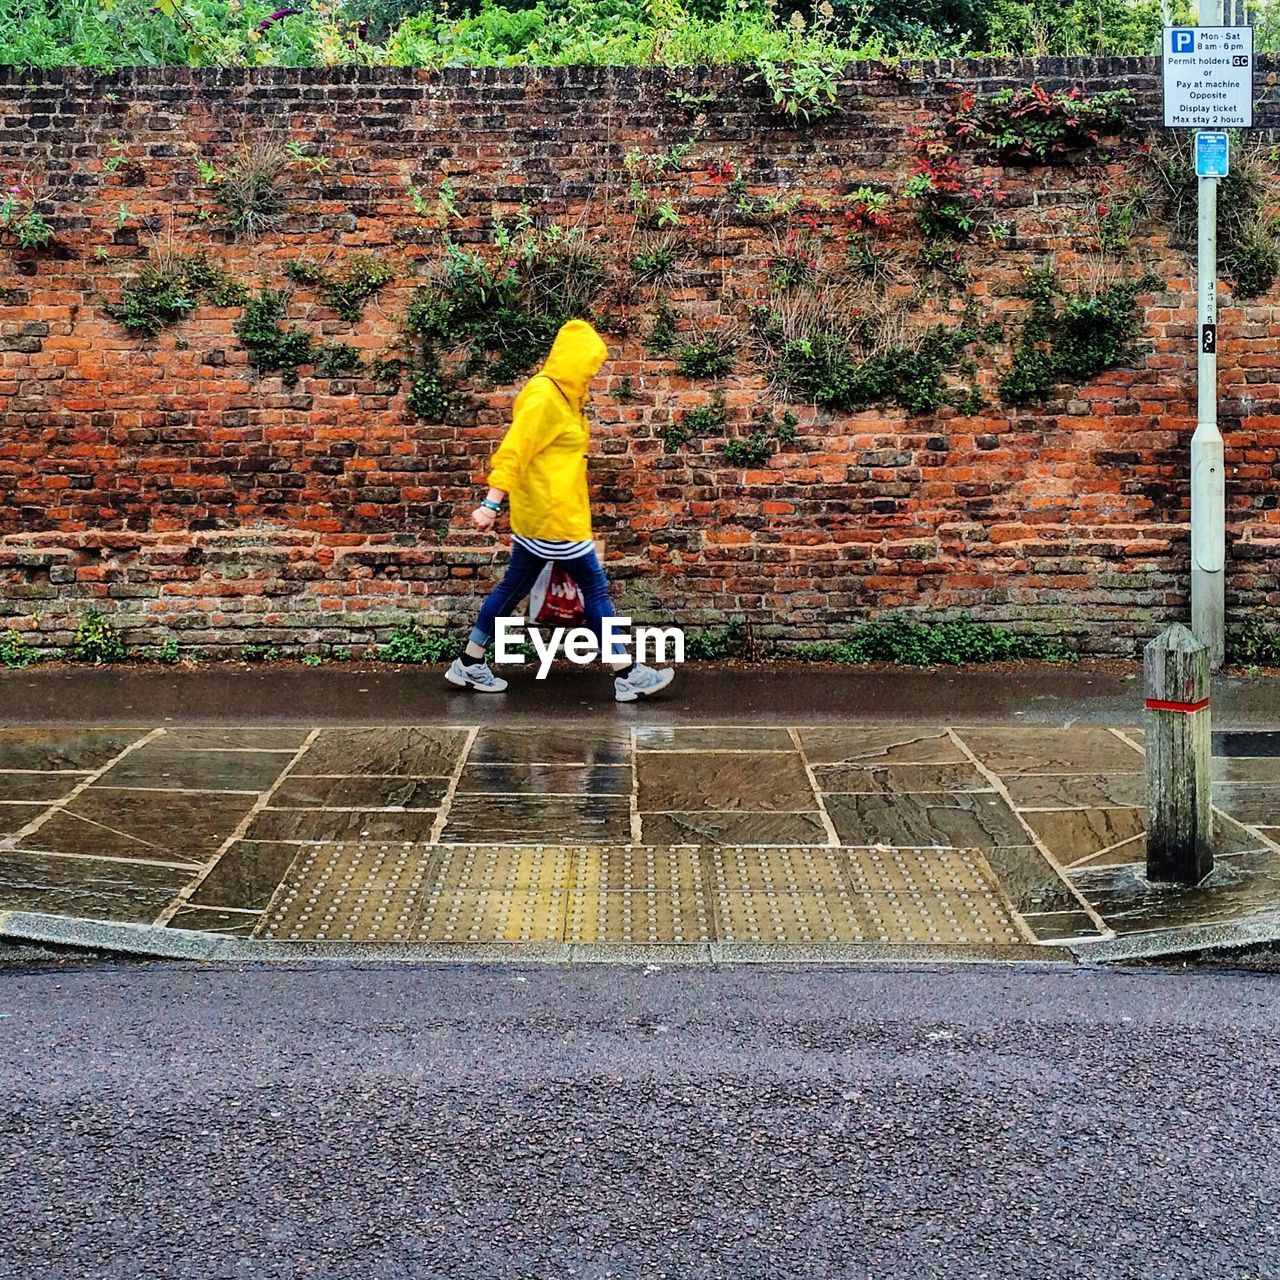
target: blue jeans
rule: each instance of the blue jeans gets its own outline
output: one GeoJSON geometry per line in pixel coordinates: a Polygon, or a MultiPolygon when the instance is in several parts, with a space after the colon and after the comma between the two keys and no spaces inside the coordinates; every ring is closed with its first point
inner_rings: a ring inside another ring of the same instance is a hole
{"type": "MultiPolygon", "coordinates": [[[[495,632],[495,620],[501,616],[512,616],[517,606],[530,592],[539,574],[548,561],[534,554],[519,543],[512,542],[510,562],[503,579],[489,594],[483,604],[469,639],[470,643],[487,647],[495,632]]],[[[582,591],[586,624],[603,643],[602,628],[604,618],[616,616],[610,601],[608,583],[595,551],[591,550],[577,558],[552,562],[560,564],[582,591]]],[[[627,661],[626,653],[615,649],[613,660],[627,661]]]]}

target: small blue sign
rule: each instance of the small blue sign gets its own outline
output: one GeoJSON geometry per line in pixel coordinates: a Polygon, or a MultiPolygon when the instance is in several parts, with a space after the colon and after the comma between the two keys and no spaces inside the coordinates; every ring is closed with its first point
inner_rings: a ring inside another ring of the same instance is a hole
{"type": "Polygon", "coordinates": [[[1171,32],[1171,54],[1193,54],[1195,50],[1195,28],[1174,28],[1171,32]]]}
{"type": "Polygon", "coordinates": [[[1226,132],[1210,131],[1200,131],[1195,136],[1195,171],[1198,178],[1224,178],[1228,176],[1229,166],[1229,136],[1226,132]]]}

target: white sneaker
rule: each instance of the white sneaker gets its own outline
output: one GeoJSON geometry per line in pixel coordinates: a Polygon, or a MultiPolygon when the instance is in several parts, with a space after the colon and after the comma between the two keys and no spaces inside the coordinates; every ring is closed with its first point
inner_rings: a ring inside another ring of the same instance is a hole
{"type": "Polygon", "coordinates": [[[655,693],[667,687],[674,678],[675,673],[674,668],[656,669],[636,663],[629,675],[615,677],[615,700],[619,702],[630,702],[655,693]]]}
{"type": "Polygon", "coordinates": [[[445,674],[445,679],[452,684],[462,687],[469,687],[484,693],[500,693],[508,687],[508,682],[494,675],[486,662],[481,660],[468,666],[461,657],[455,660],[445,674]]]}

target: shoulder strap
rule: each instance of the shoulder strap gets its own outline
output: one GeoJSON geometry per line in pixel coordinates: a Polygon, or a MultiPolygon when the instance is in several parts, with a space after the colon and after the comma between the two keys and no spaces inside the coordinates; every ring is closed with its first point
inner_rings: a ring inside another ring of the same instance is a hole
{"type": "Polygon", "coordinates": [[[539,373],[534,375],[535,378],[542,378],[550,382],[569,408],[573,408],[572,404],[568,397],[558,383],[552,378],[544,373],[539,373]]]}

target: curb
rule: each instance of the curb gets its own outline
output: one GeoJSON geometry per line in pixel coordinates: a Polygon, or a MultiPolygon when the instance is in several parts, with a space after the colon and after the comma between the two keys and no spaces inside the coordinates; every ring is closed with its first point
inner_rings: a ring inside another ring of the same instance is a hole
{"type": "Polygon", "coordinates": [[[678,964],[857,964],[861,963],[948,964],[1074,964],[1099,965],[1160,958],[1280,941],[1280,910],[1234,921],[1198,924],[1099,939],[1075,939],[1067,944],[964,946],[944,944],[774,944],[721,942],[689,944],[565,943],[366,943],[270,941],[143,924],[114,922],[21,911],[0,911],[0,940],[157,959],[208,962],[319,962],[345,965],[361,961],[387,963],[678,964]]]}
{"type": "Polygon", "coordinates": [[[0,940],[161,959],[212,962],[319,962],[346,965],[360,961],[407,963],[660,964],[857,964],[861,963],[1062,965],[1076,962],[1069,947],[1055,945],[965,946],[926,944],[765,944],[753,943],[643,944],[493,943],[489,944],[284,942],[226,936],[176,928],[105,921],[21,911],[0,911],[0,940]]]}
{"type": "Polygon", "coordinates": [[[1269,912],[1243,919],[1221,922],[1212,922],[1110,937],[1096,941],[1080,940],[1070,944],[1078,961],[1088,964],[1103,964],[1142,959],[1172,958],[1192,953],[1229,949],[1256,944],[1280,941],[1280,912],[1269,912]]]}
{"type": "Polygon", "coordinates": [[[898,964],[1120,964],[1127,960],[1150,960],[1280,941],[1280,910],[1221,923],[1192,924],[1108,938],[1075,938],[1069,943],[1008,946],[954,946],[935,943],[597,942],[274,942],[197,931],[25,911],[0,911],[0,940],[169,960],[224,961],[228,963],[279,963],[283,961],[346,965],[368,960],[384,964],[898,964]]]}

